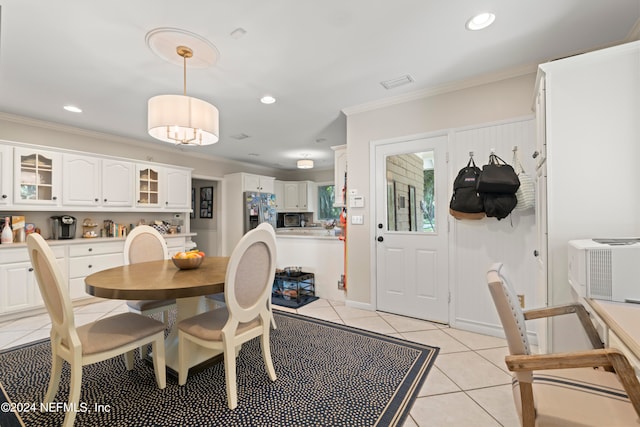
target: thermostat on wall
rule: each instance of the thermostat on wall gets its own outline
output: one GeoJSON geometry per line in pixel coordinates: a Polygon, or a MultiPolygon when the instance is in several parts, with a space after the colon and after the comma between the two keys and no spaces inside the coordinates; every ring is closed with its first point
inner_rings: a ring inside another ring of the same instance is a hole
{"type": "Polygon", "coordinates": [[[350,207],[355,208],[363,208],[364,206],[364,196],[358,195],[352,195],[354,196],[350,196],[350,207]]]}

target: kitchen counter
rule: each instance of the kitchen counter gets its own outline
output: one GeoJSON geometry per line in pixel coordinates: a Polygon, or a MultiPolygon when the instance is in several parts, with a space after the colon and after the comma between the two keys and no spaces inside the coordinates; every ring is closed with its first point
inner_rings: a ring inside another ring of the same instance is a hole
{"type": "Polygon", "coordinates": [[[332,229],[334,230],[327,230],[321,227],[296,227],[294,228],[278,228],[276,231],[276,236],[279,237],[290,238],[314,238],[330,240],[338,240],[338,236],[334,233],[341,230],[332,229]]]}
{"type": "MultiPolygon", "coordinates": [[[[47,243],[51,246],[68,245],[83,244],[95,242],[103,243],[104,242],[125,241],[127,237],[105,237],[85,238],[79,237],[72,239],[62,239],[58,240],[46,239],[47,243]]],[[[22,248],[27,246],[26,242],[22,243],[0,244],[0,250],[14,248],[22,248]]],[[[161,235],[166,239],[180,237],[190,237],[198,235],[197,233],[181,233],[177,234],[167,234],[161,235]]]]}

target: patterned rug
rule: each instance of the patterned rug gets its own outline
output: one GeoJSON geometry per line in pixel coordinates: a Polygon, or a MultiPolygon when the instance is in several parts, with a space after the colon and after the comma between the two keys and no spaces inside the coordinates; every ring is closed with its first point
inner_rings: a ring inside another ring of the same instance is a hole
{"type": "MultiPolygon", "coordinates": [[[[134,371],[126,371],[122,357],[84,367],[79,411],[75,426],[374,426],[394,426],[402,424],[440,349],[341,325],[289,313],[275,312],[278,328],[271,333],[272,356],[278,379],[271,383],[264,369],[258,338],[242,346],[237,363],[238,407],[233,411],[228,409],[225,391],[223,363],[219,363],[190,376],[185,386],[179,386],[175,377],[167,376],[167,388],[161,391],[156,386],[152,367],[137,358],[134,371]]],[[[50,345],[48,341],[40,342],[0,352],[0,380],[10,401],[22,408],[20,414],[26,426],[60,426],[64,417],[64,410],[54,406],[49,413],[31,409],[30,404],[39,405],[46,391],[50,366],[50,345]]],[[[60,389],[55,399],[61,406],[68,398],[69,370],[65,362],[60,389]]],[[[4,409],[0,414],[0,426],[7,426],[10,418],[4,409]]]]}

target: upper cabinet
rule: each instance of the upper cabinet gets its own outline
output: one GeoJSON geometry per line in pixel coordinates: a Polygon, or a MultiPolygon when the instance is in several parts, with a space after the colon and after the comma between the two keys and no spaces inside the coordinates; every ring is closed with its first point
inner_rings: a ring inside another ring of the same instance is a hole
{"type": "Polygon", "coordinates": [[[84,155],[68,154],[64,153],[63,158],[63,206],[110,206],[133,207],[133,187],[134,165],[129,162],[118,160],[102,159],[84,155]]]}
{"type": "Polygon", "coordinates": [[[11,174],[12,168],[12,148],[7,146],[0,146],[0,206],[12,204],[11,196],[12,192],[12,178],[11,174]]]}
{"type": "Polygon", "coordinates": [[[275,178],[271,177],[257,175],[244,173],[241,173],[242,179],[242,185],[243,191],[250,191],[266,193],[274,193],[275,188],[274,186],[275,178]]]}
{"type": "Polygon", "coordinates": [[[284,212],[284,183],[283,181],[275,180],[274,183],[274,193],[276,197],[276,210],[280,212],[284,212]]]}
{"type": "Polygon", "coordinates": [[[73,211],[106,209],[112,211],[156,211],[170,209],[176,211],[187,212],[191,210],[191,168],[150,163],[139,163],[126,159],[65,150],[43,150],[38,146],[0,141],[0,207],[25,211],[34,210],[38,211],[56,209],[73,211]]]}
{"type": "Polygon", "coordinates": [[[16,147],[14,153],[14,204],[59,205],[60,201],[61,185],[60,177],[61,153],[40,150],[16,147]]]}
{"type": "Polygon", "coordinates": [[[283,212],[313,212],[315,207],[316,187],[315,183],[308,181],[283,181],[283,201],[281,204],[282,208],[278,209],[283,212]]]}
{"type": "Polygon", "coordinates": [[[346,145],[337,146],[331,147],[334,151],[334,177],[335,193],[334,207],[344,207],[344,198],[346,191],[347,156],[347,152],[346,145]]]}
{"type": "Polygon", "coordinates": [[[137,198],[136,202],[137,206],[147,207],[160,206],[160,168],[155,166],[140,164],[136,164],[136,192],[137,198]]]}
{"type": "Polygon", "coordinates": [[[136,205],[140,207],[156,207],[171,208],[190,209],[191,201],[191,170],[185,169],[162,167],[155,165],[138,164],[136,167],[136,190],[137,198],[136,205]]]}
{"type": "Polygon", "coordinates": [[[166,185],[166,190],[164,200],[164,207],[169,208],[190,208],[191,204],[191,174],[190,170],[182,169],[164,168],[164,174],[166,185]]]}

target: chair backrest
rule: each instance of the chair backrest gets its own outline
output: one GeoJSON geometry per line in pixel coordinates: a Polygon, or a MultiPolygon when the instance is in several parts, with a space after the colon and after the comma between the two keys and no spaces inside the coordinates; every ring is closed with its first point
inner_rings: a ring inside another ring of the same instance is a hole
{"type": "Polygon", "coordinates": [[[79,343],[75,329],[72,305],[67,287],[67,281],[57,263],[55,255],[41,234],[33,233],[27,236],[27,246],[29,255],[39,289],[52,322],[52,327],[58,337],[72,344],[79,343]]]}
{"type": "Polygon", "coordinates": [[[147,225],[138,225],[128,235],[125,241],[124,252],[124,265],[167,259],[169,258],[168,250],[166,242],[160,233],[152,227],[147,225]]]}
{"type": "Polygon", "coordinates": [[[263,228],[255,228],[244,235],[232,252],[227,269],[225,284],[225,301],[230,314],[230,319],[240,322],[248,322],[254,319],[262,312],[268,316],[267,301],[270,297],[275,275],[276,261],[276,252],[275,233],[263,228]]]}
{"type": "MultiPolygon", "coordinates": [[[[492,265],[487,273],[487,280],[489,288],[491,294],[504,330],[509,349],[511,355],[526,355],[531,354],[528,339],[524,315],[516,294],[506,278],[504,272],[504,267],[502,263],[496,263],[492,265]]],[[[519,380],[527,382],[531,382],[531,372],[518,372],[516,374],[519,380]]]]}
{"type": "Polygon", "coordinates": [[[262,222],[255,228],[258,229],[263,229],[268,231],[273,234],[274,239],[276,236],[274,227],[269,223],[267,222],[262,222]]]}

